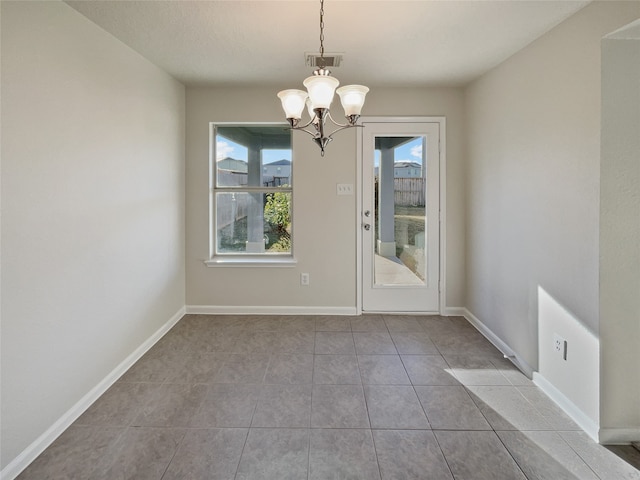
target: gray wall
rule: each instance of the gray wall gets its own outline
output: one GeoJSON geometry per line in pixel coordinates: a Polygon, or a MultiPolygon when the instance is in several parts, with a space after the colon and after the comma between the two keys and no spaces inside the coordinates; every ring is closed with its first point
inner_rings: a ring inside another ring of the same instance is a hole
{"type": "Polygon", "coordinates": [[[639,351],[640,339],[640,21],[636,21],[634,29],[628,28],[604,40],[602,46],[602,125],[600,211],[600,330],[602,359],[601,366],[601,440],[606,441],[640,440],[640,355],[639,351]]]}
{"type": "MultiPolygon", "coordinates": [[[[294,254],[298,263],[292,268],[264,267],[208,267],[203,264],[209,254],[209,122],[282,122],[283,117],[276,89],[210,88],[187,88],[187,304],[191,306],[217,307],[234,307],[238,310],[256,307],[284,307],[352,309],[356,309],[356,230],[360,223],[356,208],[356,196],[336,196],[336,183],[356,183],[356,143],[354,130],[339,132],[328,146],[324,157],[320,157],[319,150],[306,134],[294,131],[293,181],[294,185],[294,254]],[[311,276],[311,286],[300,287],[300,272],[308,272],[311,276]]],[[[463,97],[460,88],[428,88],[382,89],[374,88],[368,96],[363,113],[367,115],[428,116],[447,116],[447,264],[446,279],[448,307],[463,307],[464,281],[463,97]]]]}
{"type": "Polygon", "coordinates": [[[2,285],[2,392],[2,468],[17,457],[184,306],[184,87],[62,2],[2,2],[2,13],[2,285]]]}
{"type": "MultiPolygon", "coordinates": [[[[600,413],[599,288],[601,77],[601,40],[603,36],[640,17],[640,2],[594,2],[470,85],[466,93],[468,140],[467,175],[467,308],[579,410],[597,435],[600,413]],[[553,333],[560,333],[569,343],[569,358],[566,362],[553,352],[553,333]]],[[[614,353],[604,351],[603,358],[614,353]]]]}

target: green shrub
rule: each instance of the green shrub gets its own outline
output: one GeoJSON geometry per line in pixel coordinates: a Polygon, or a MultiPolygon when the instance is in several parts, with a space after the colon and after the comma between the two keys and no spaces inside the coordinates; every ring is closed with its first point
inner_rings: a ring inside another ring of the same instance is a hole
{"type": "Polygon", "coordinates": [[[291,225],[291,194],[288,192],[274,192],[266,195],[266,200],[264,208],[264,218],[270,225],[272,230],[278,238],[269,249],[273,251],[291,251],[291,245],[290,229],[291,225]]]}

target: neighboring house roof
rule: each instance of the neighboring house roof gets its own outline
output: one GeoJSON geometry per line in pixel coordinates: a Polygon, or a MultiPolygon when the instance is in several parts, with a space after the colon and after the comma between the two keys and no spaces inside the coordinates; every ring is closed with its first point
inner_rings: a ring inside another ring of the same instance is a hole
{"type": "Polygon", "coordinates": [[[263,166],[287,166],[291,165],[291,161],[290,160],[282,159],[277,161],[266,164],[263,166]]]}
{"type": "Polygon", "coordinates": [[[248,165],[246,161],[234,159],[230,157],[225,158],[217,161],[218,169],[244,173],[248,173],[248,165]]]}
{"type": "Polygon", "coordinates": [[[394,163],[394,168],[422,168],[422,165],[416,162],[408,161],[400,161],[394,163]]]}

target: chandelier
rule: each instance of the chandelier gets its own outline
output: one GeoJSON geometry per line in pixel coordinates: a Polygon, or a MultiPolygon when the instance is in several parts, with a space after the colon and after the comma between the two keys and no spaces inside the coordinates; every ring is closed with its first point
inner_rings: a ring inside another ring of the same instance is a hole
{"type": "Polygon", "coordinates": [[[277,95],[281,100],[283,109],[287,120],[293,130],[300,130],[311,135],[313,140],[319,146],[323,157],[325,147],[332,139],[332,135],[341,130],[359,126],[356,123],[360,115],[369,88],[361,85],[349,85],[338,88],[339,82],[326,67],[324,56],[324,0],[320,0],[320,57],[317,61],[318,67],[311,76],[305,79],[303,83],[307,91],[292,89],[280,91],[277,95]],[[338,94],[348,123],[340,124],[331,117],[330,106],[334,97],[334,92],[338,94]],[[306,105],[311,120],[304,125],[300,125],[301,118],[306,105]],[[331,133],[327,135],[326,129],[327,119],[336,127],[331,133]],[[312,125],[314,129],[306,129],[312,125]]]}

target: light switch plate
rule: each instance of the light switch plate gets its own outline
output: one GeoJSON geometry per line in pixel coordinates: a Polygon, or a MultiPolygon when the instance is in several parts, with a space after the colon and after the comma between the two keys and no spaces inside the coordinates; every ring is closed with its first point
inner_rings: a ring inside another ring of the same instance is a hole
{"type": "Polygon", "coordinates": [[[337,184],[337,195],[353,195],[353,184],[337,184]]]}

